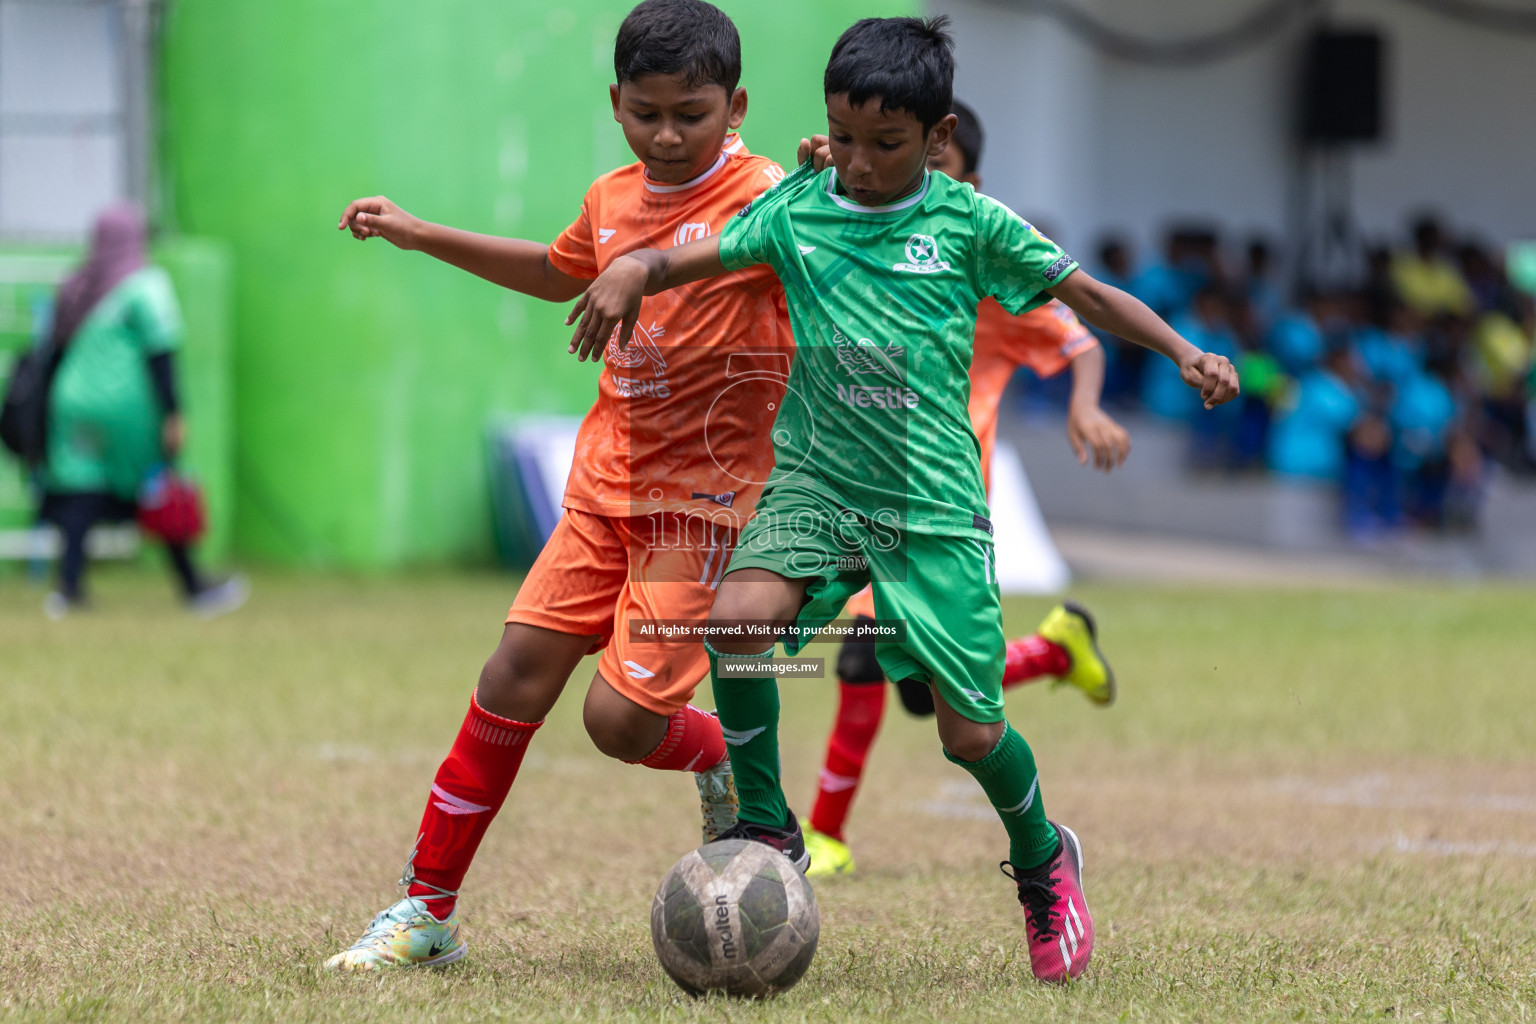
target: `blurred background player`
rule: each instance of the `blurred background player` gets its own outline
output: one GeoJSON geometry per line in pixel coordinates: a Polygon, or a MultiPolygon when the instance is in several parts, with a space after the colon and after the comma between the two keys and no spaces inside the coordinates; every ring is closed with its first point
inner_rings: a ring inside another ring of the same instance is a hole
{"type": "MultiPolygon", "coordinates": [[[[339,970],[446,964],[465,954],[456,916],[457,892],[486,829],[508,795],[528,743],[585,655],[603,651],[583,707],[586,727],[597,748],[612,757],[658,769],[694,772],[699,785],[706,841],[734,825],[736,800],[719,721],[688,703],[708,664],[697,639],[636,644],[628,634],[633,620],[706,618],[741,524],[751,515],[761,484],[772,467],[771,441],[756,426],[780,398],[793,349],[781,286],[769,268],[759,267],[646,300],[633,345],[607,348],[596,401],[581,425],[561,519],[516,595],[500,644],[485,665],[462,728],[436,776],[403,881],[407,896],[380,914],[355,945],[326,962],[339,970]],[[763,378],[757,387],[727,386],[727,358],[734,351],[779,360],[780,376],[763,378]],[[717,414],[706,444],[705,411],[717,414]]],[[[743,207],[784,175],[777,163],[749,154],[734,131],[746,115],[737,29],[727,16],[703,0],[647,0],[631,10],[616,36],[612,111],[638,161],[603,176],[588,191],[577,219],[552,245],[474,234],[420,221],[380,196],[351,202],[339,223],[360,239],[381,236],[402,249],[417,249],[510,289],[557,302],[574,298],[614,259],[635,247],[667,247],[718,232],[743,207]]]]}
{"type": "MultiPolygon", "coordinates": [[[[968,413],[979,443],[983,482],[990,488],[990,468],[1003,392],[1019,366],[1027,366],[1044,380],[1071,366],[1073,382],[1067,413],[1067,437],[1080,462],[1107,472],[1122,464],[1129,451],[1129,433],[1099,407],[1105,368],[1104,349],[1070,309],[1055,300],[1015,317],[989,296],[978,305],[968,413]]],[[[839,700],[804,841],[812,860],[808,878],[853,872],[854,859],[842,832],[886,705],[885,677],[876,658],[874,641],[851,639],[843,643],[838,659],[839,700]]],[[[1006,689],[1046,677],[1079,687],[1097,706],[1108,706],[1115,698],[1115,678],[1096,644],[1096,627],[1087,610],[1069,601],[1053,608],[1034,634],[1007,643],[1002,686],[1006,689]]],[[[948,148],[927,162],[930,168],[981,190],[980,164],[985,134],[973,109],[957,100],[952,107],[957,122],[948,148]]],[[[905,708],[917,716],[935,713],[929,686],[902,679],[897,684],[905,708]]],[[[873,593],[867,588],[849,601],[844,613],[858,622],[874,622],[873,593]]]]}
{"type": "MultiPolygon", "coordinates": [[[[97,218],[85,262],[60,286],[50,333],[52,351],[61,353],[48,391],[46,451],[38,472],[43,494],[39,520],[56,524],[63,540],[56,589],[45,598],[44,613],[57,620],[85,604],[86,535],[99,523],[134,521],[141,489],[159,469],[177,458],[185,438],[173,360],[183,332],[181,311],[169,274],[146,259],[147,231],[142,211],[129,203],[106,208],[97,218]]],[[[236,609],[246,601],[249,586],[242,576],[211,583],[196,567],[188,543],[167,540],[166,549],[181,593],[194,613],[209,617],[236,609]]]]}

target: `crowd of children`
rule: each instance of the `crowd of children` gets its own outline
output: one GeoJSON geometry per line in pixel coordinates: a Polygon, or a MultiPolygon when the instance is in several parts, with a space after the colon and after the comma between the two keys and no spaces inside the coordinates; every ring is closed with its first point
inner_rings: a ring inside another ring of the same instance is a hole
{"type": "Polygon", "coordinates": [[[1417,217],[1403,246],[1368,249],[1353,287],[1294,291],[1282,277],[1275,251],[1263,240],[1248,241],[1239,268],[1231,265],[1215,231],[1171,229],[1162,259],[1137,267],[1128,242],[1108,238],[1098,247],[1099,275],[1138,296],[1199,347],[1236,360],[1245,384],[1242,400],[1206,416],[1164,360],[1145,359],[1142,350],[1102,335],[1110,359],[1105,401],[1121,407],[1139,406],[1155,417],[1191,424],[1191,462],[1203,471],[1266,471],[1280,478],[1327,482],[1339,488],[1346,527],[1357,540],[1375,539],[1408,529],[1465,530],[1475,529],[1479,503],[1492,466],[1527,474],[1536,471],[1536,370],[1532,356],[1536,322],[1531,295],[1512,287],[1499,257],[1473,239],[1452,240],[1435,216],[1417,217]]]}

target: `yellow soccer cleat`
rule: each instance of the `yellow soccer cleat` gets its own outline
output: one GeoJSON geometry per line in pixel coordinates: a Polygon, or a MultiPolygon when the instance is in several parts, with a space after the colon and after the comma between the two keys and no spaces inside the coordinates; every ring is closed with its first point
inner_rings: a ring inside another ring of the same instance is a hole
{"type": "Polygon", "coordinates": [[[1096,625],[1090,613],[1081,605],[1068,601],[1051,610],[1037,630],[1038,635],[1065,649],[1071,659],[1071,666],[1066,675],[1055,680],[1053,686],[1069,684],[1079,688],[1095,704],[1106,708],[1114,702],[1117,693],[1114,672],[1096,644],[1096,625]]]}
{"type": "Polygon", "coordinates": [[[818,878],[852,874],[856,868],[851,850],[845,843],[807,826],[804,831],[804,841],[807,852],[810,856],[810,866],[805,873],[806,878],[818,878]]]}

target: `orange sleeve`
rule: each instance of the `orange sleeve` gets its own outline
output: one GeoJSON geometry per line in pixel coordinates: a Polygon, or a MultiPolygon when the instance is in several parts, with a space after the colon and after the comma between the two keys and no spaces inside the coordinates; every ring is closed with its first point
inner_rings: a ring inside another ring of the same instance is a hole
{"type": "Polygon", "coordinates": [[[583,202],[578,218],[560,234],[548,248],[548,257],[551,265],[564,274],[581,279],[595,279],[599,272],[593,233],[591,207],[593,196],[590,190],[583,202]]]}
{"type": "Polygon", "coordinates": [[[1059,302],[1053,301],[1017,318],[1010,355],[1017,364],[1027,366],[1041,378],[1047,378],[1062,372],[1078,354],[1097,346],[1098,342],[1070,308],[1059,302]]]}

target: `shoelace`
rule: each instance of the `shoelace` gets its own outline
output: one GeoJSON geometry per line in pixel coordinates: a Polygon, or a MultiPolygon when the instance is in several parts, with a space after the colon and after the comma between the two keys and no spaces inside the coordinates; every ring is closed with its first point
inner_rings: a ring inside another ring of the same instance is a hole
{"type": "Polygon", "coordinates": [[[1029,877],[1009,861],[1002,861],[999,866],[1003,874],[1015,882],[1018,887],[1018,899],[1026,914],[1026,918],[1036,941],[1046,941],[1056,938],[1059,933],[1053,921],[1060,916],[1053,909],[1057,900],[1055,886],[1059,880],[1049,873],[1042,877],[1029,877]]]}
{"type": "Polygon", "coordinates": [[[445,889],[419,879],[414,874],[414,861],[419,849],[419,843],[423,837],[419,836],[417,842],[403,868],[402,875],[397,884],[406,888],[408,898],[424,904],[434,900],[455,899],[458,895],[458,891],[445,889]],[[420,885],[433,890],[434,895],[412,896],[408,893],[411,885],[420,885]]]}

